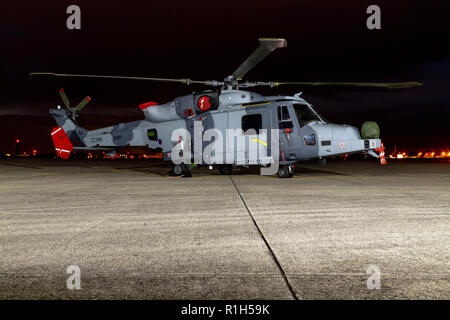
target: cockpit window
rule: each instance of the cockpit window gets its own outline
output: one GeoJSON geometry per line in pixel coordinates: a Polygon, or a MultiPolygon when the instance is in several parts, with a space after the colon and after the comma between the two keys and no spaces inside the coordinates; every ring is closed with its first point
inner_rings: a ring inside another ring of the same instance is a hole
{"type": "Polygon", "coordinates": [[[300,127],[304,126],[310,122],[314,121],[318,121],[320,120],[316,114],[306,105],[302,104],[293,104],[293,105],[300,127]]]}

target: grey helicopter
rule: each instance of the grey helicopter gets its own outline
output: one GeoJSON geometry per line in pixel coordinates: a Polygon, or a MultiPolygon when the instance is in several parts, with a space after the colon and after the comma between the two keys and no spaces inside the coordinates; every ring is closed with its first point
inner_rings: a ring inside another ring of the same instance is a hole
{"type": "Polygon", "coordinates": [[[214,89],[190,93],[163,104],[151,101],[139,105],[146,119],[113,125],[95,130],[87,130],[77,125],[76,117],[91,99],[87,97],[80,103],[72,108],[63,88],[59,91],[65,107],[48,110],[58,125],[51,132],[56,154],[66,160],[73,151],[89,152],[94,151],[103,152],[112,159],[125,148],[137,148],[142,152],[157,152],[162,153],[164,161],[173,161],[173,167],[170,174],[174,176],[191,176],[191,166],[194,162],[199,165],[208,165],[210,169],[218,168],[220,173],[226,175],[231,174],[233,166],[273,166],[276,161],[276,174],[281,178],[293,177],[295,162],[318,159],[322,164],[326,164],[326,158],[353,153],[366,153],[385,162],[384,155],[384,147],[380,138],[380,130],[376,122],[368,121],[363,124],[360,132],[357,127],[328,123],[299,93],[292,96],[265,96],[245,89],[262,86],[273,87],[292,85],[303,87],[371,87],[393,89],[409,88],[423,85],[418,82],[386,83],[324,82],[285,82],[243,81],[244,76],[273,51],[287,46],[287,40],[279,38],[259,38],[260,45],[234,72],[222,81],[203,81],[184,79],[53,73],[45,72],[30,73],[30,78],[52,77],[61,78],[83,78],[135,80],[178,83],[187,85],[194,84],[209,86],[214,89]],[[193,140],[199,128],[205,133],[212,128],[227,137],[226,141],[214,148],[213,157],[200,154],[207,144],[207,139],[193,140]],[[187,131],[188,136],[174,136],[173,132],[180,129],[187,131]],[[174,151],[183,157],[181,161],[174,161],[174,151]],[[224,133],[230,129],[236,134],[231,138],[224,133]],[[234,143],[235,139],[244,138],[245,144],[234,143]],[[257,157],[249,157],[257,150],[257,157]]]}

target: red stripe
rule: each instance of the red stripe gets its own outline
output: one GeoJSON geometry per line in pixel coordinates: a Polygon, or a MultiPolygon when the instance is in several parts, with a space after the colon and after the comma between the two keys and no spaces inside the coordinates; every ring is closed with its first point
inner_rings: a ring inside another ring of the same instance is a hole
{"type": "Polygon", "coordinates": [[[144,110],[149,107],[156,105],[158,105],[158,103],[156,102],[151,102],[153,101],[145,103],[139,105],[139,108],[142,110],[144,110]]]}

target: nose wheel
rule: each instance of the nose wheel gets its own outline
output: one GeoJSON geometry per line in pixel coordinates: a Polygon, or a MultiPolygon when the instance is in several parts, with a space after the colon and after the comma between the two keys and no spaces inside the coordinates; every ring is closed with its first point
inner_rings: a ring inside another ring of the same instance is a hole
{"type": "Polygon", "coordinates": [[[277,174],[279,178],[290,178],[294,176],[294,169],[292,165],[287,165],[289,166],[281,166],[279,169],[277,174]]]}

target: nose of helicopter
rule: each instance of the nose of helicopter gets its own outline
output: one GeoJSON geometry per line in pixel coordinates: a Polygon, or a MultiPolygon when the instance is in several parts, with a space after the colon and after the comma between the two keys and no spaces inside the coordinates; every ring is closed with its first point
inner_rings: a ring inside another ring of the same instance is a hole
{"type": "Polygon", "coordinates": [[[311,126],[316,132],[320,141],[345,141],[360,140],[361,138],[359,131],[356,127],[351,126],[347,125],[342,125],[323,123],[317,123],[311,126]]]}
{"type": "Polygon", "coordinates": [[[347,125],[341,125],[325,123],[317,123],[312,126],[318,137],[318,153],[319,157],[325,157],[335,155],[357,152],[380,147],[382,141],[378,139],[362,139],[358,128],[347,125]]]}
{"type": "Polygon", "coordinates": [[[361,138],[359,131],[356,127],[345,125],[334,125],[331,129],[332,133],[332,140],[345,140],[349,141],[356,140],[360,140],[361,138]]]}

